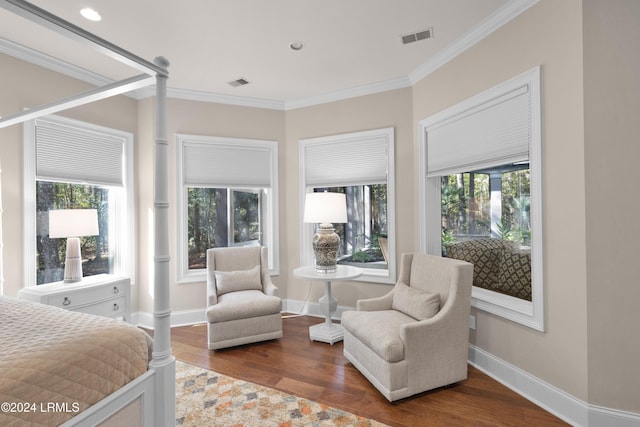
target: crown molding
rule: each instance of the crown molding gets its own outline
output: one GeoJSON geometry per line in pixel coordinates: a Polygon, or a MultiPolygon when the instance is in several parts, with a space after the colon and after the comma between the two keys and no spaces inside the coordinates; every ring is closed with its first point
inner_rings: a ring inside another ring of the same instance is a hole
{"type": "Polygon", "coordinates": [[[231,105],[268,109],[281,110],[285,110],[285,105],[284,101],[267,99],[248,97],[220,94],[201,91],[169,88],[167,92],[168,97],[178,99],[216,103],[231,105]]]}
{"type": "MultiPolygon", "coordinates": [[[[51,56],[36,50],[18,44],[0,37],[0,53],[10,56],[23,61],[28,62],[33,64],[84,82],[100,87],[114,83],[114,81],[96,73],[90,71],[78,66],[51,56]]],[[[144,89],[127,92],[122,95],[139,100],[142,96],[141,94],[144,89]]]]}
{"type": "Polygon", "coordinates": [[[447,48],[441,51],[430,60],[420,66],[409,74],[409,79],[413,85],[427,76],[451,60],[476,44],[513,19],[540,1],[538,0],[509,0],[503,7],[499,9],[477,26],[447,48]]]}
{"type": "Polygon", "coordinates": [[[412,86],[408,76],[404,76],[393,79],[355,87],[329,93],[301,99],[293,101],[287,101],[285,104],[285,109],[288,110],[300,108],[352,98],[403,88],[412,86]]]}
{"type": "MultiPolygon", "coordinates": [[[[430,60],[423,64],[406,76],[333,92],[291,101],[246,97],[183,89],[167,88],[168,98],[278,110],[290,110],[388,91],[412,86],[504,25],[540,1],[538,0],[509,0],[506,4],[449,47],[441,51],[430,60]]],[[[72,64],[4,39],[0,38],[0,52],[71,77],[100,87],[113,82],[110,79],[72,64]]],[[[138,100],[154,96],[155,92],[153,85],[145,88],[125,94],[125,95],[138,100]]]]}
{"type": "Polygon", "coordinates": [[[82,81],[98,86],[103,86],[114,82],[103,76],[67,62],[63,61],[41,52],[18,44],[0,37],[0,52],[16,58],[82,81]]]}

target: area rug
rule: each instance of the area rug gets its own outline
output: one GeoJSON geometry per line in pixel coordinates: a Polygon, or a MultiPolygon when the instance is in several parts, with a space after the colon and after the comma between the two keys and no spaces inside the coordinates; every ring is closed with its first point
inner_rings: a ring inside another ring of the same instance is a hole
{"type": "Polygon", "coordinates": [[[263,386],[233,378],[180,361],[176,361],[176,425],[181,426],[270,427],[307,426],[327,426],[384,427],[384,424],[309,400],[301,398],[263,386]]]}

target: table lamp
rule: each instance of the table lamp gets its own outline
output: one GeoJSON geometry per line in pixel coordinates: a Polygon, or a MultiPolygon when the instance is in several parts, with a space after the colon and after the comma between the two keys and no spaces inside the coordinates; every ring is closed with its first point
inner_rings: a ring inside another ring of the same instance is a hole
{"type": "Polygon", "coordinates": [[[337,254],[340,242],[340,236],[336,234],[332,223],[347,223],[346,199],[345,194],[329,192],[319,192],[306,194],[303,222],[307,223],[318,223],[319,225],[314,235],[312,243],[315,256],[316,271],[328,273],[335,272],[337,268],[336,264],[337,258],[337,254]]]}
{"type": "Polygon", "coordinates": [[[82,261],[79,237],[86,236],[93,236],[99,234],[97,215],[97,209],[61,209],[61,210],[49,210],[49,238],[67,238],[65,261],[64,282],[69,283],[81,281],[83,276],[82,269],[82,261]]]}

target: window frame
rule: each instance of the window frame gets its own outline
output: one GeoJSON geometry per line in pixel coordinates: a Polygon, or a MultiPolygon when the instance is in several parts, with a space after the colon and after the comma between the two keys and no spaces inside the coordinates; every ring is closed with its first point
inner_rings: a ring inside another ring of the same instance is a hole
{"type": "Polygon", "coordinates": [[[518,76],[422,120],[419,123],[419,206],[420,250],[425,253],[441,255],[441,207],[440,176],[427,177],[427,143],[429,130],[472,110],[489,109],[496,100],[515,90],[526,88],[529,95],[529,154],[531,215],[532,301],[524,300],[474,286],[472,292],[472,306],[539,331],[545,332],[544,305],[543,238],[542,155],[541,108],[541,67],[536,67],[518,76]]]}
{"type": "MultiPolygon", "coordinates": [[[[230,146],[245,150],[268,150],[270,161],[270,186],[259,193],[260,199],[260,217],[265,221],[261,224],[262,244],[268,247],[269,263],[269,275],[279,275],[278,200],[278,158],[277,141],[240,138],[180,134],[176,134],[176,215],[177,221],[176,238],[177,268],[176,266],[177,283],[206,282],[206,269],[190,269],[188,257],[187,198],[184,170],[184,145],[202,146],[226,148],[230,146]],[[270,193],[266,198],[264,193],[270,193]]],[[[210,184],[211,188],[226,188],[230,197],[234,191],[254,191],[254,189],[245,185],[233,185],[225,184],[210,184]]],[[[233,208],[231,199],[228,203],[228,210],[233,208]]]]}
{"type": "MultiPolygon", "coordinates": [[[[136,284],[135,275],[136,267],[135,240],[127,237],[135,234],[134,183],[134,137],[132,133],[55,115],[49,115],[44,117],[26,121],[23,125],[23,183],[24,187],[23,210],[24,219],[23,228],[23,270],[25,287],[36,286],[36,232],[36,182],[37,178],[36,163],[36,126],[63,126],[72,128],[75,132],[97,133],[123,143],[123,160],[122,177],[124,196],[114,201],[117,218],[110,218],[110,247],[113,252],[113,274],[129,276],[132,285],[136,284]]],[[[60,178],[60,182],[87,184],[96,185],[89,182],[74,181],[60,178]]],[[[47,177],[48,182],[55,177],[47,177]]]]}
{"type": "MultiPolygon", "coordinates": [[[[307,181],[305,156],[307,148],[311,147],[316,148],[324,145],[328,148],[334,144],[348,144],[352,142],[358,142],[369,139],[384,138],[386,145],[386,175],[387,195],[387,234],[389,253],[388,269],[384,270],[370,269],[363,269],[363,275],[353,280],[359,281],[392,284],[396,283],[396,249],[395,197],[394,150],[394,127],[375,129],[376,130],[363,131],[299,140],[299,177],[300,181],[299,192],[300,265],[311,265],[314,261],[312,246],[312,239],[314,232],[314,224],[303,223],[304,202],[306,193],[313,192],[314,188],[349,186],[363,184],[363,182],[332,182],[309,185],[307,181]]],[[[368,184],[381,184],[380,180],[372,179],[368,184]]]]}

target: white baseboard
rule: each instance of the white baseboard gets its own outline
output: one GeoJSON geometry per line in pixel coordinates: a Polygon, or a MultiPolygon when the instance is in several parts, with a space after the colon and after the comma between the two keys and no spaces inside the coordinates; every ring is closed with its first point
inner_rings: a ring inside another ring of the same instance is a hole
{"type": "Polygon", "coordinates": [[[640,414],[633,413],[591,405],[573,396],[511,364],[471,344],[469,344],[469,363],[473,366],[527,399],[563,420],[574,426],[615,427],[640,427],[640,414]]]}
{"type": "MultiPolygon", "coordinates": [[[[205,309],[199,309],[197,310],[193,310],[173,311],[171,314],[171,322],[170,320],[171,327],[192,325],[206,322],[206,316],[205,309]]],[[[136,312],[132,314],[132,321],[131,323],[144,328],[153,330],[154,328],[153,313],[145,312],[136,312]]]]}
{"type": "Polygon", "coordinates": [[[602,407],[595,405],[589,405],[589,426],[628,427],[636,427],[640,426],[640,414],[617,410],[613,410],[609,408],[602,407]]]}
{"type": "MultiPolygon", "coordinates": [[[[282,300],[283,312],[316,317],[324,318],[319,302],[305,303],[302,301],[292,300],[282,300]]],[[[205,309],[174,311],[171,314],[171,327],[192,325],[206,322],[206,316],[205,309]]],[[[145,312],[135,312],[131,314],[132,319],[131,323],[144,328],[154,330],[153,313],[145,312]]],[[[343,311],[354,309],[354,307],[344,306],[338,306],[333,317],[334,320],[339,320],[343,311]]]]}
{"type": "MultiPolygon", "coordinates": [[[[299,315],[303,315],[324,318],[325,316],[322,312],[321,305],[317,302],[305,302],[297,300],[290,300],[288,299],[283,301],[283,312],[291,313],[299,315]]],[[[351,310],[355,309],[354,307],[338,305],[336,311],[332,317],[335,320],[339,320],[343,312],[347,310],[351,310]]]]}
{"type": "MultiPolygon", "coordinates": [[[[522,396],[575,427],[640,427],[640,414],[588,404],[581,400],[472,344],[469,344],[469,363],[481,371],[522,396]]],[[[282,301],[283,305],[283,312],[324,318],[319,302],[307,302],[287,299],[282,301]]],[[[171,315],[171,327],[197,324],[206,322],[205,309],[192,310],[174,311],[171,315]]],[[[132,323],[153,330],[153,314],[146,312],[134,312],[132,316],[132,323]]],[[[333,318],[339,320],[343,312],[355,308],[348,306],[338,306],[333,318]]]]}

